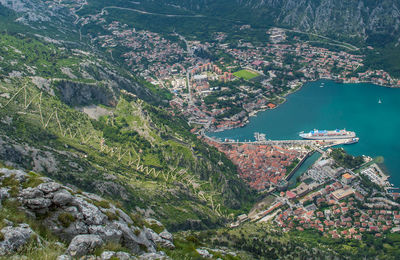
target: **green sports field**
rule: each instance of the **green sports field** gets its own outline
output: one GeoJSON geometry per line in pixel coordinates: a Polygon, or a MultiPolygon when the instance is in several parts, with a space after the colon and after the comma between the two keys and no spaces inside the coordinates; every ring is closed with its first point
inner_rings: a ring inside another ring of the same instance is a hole
{"type": "Polygon", "coordinates": [[[259,74],[255,72],[245,69],[238,71],[232,74],[234,75],[234,76],[245,79],[245,80],[249,80],[255,77],[259,76],[259,74]]]}

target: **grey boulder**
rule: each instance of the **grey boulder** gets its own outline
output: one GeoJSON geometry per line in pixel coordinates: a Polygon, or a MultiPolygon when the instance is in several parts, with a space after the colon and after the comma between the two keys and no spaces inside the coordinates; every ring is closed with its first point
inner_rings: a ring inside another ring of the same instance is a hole
{"type": "Polygon", "coordinates": [[[84,221],[87,225],[100,225],[104,224],[107,219],[107,216],[100,211],[99,208],[80,197],[75,197],[71,204],[76,206],[81,213],[83,217],[84,221]]]}
{"type": "Polygon", "coordinates": [[[163,260],[170,259],[169,257],[164,254],[161,254],[164,252],[159,252],[161,253],[146,253],[139,256],[138,259],[145,260],[163,260]]]}
{"type": "Polygon", "coordinates": [[[58,190],[62,187],[61,184],[54,182],[45,182],[47,183],[42,183],[37,186],[37,188],[45,193],[47,193],[54,192],[58,190]]]}
{"type": "Polygon", "coordinates": [[[93,225],[95,226],[89,226],[89,228],[88,229],[90,234],[93,234],[98,235],[105,241],[110,241],[114,242],[119,243],[122,235],[122,232],[114,227],[113,227],[109,225],[103,226],[99,226],[93,225]]]}
{"type": "Polygon", "coordinates": [[[70,244],[67,250],[68,254],[73,257],[79,257],[90,254],[91,253],[98,247],[102,246],[103,245],[103,241],[100,236],[96,235],[79,235],[75,237],[74,237],[70,243],[70,244]]]}
{"type": "MultiPolygon", "coordinates": [[[[151,229],[146,229],[146,233],[151,237],[150,239],[158,246],[163,248],[174,249],[175,249],[175,247],[171,240],[166,239],[162,237],[151,229]]],[[[162,235],[165,237],[171,238],[172,240],[172,236],[169,232],[165,231],[163,232],[166,232],[162,235]],[[167,234],[168,232],[169,234],[169,235],[167,234]]]]}
{"type": "Polygon", "coordinates": [[[29,241],[31,237],[34,233],[30,227],[26,224],[21,224],[17,227],[14,227],[8,226],[1,229],[1,233],[3,234],[4,238],[4,240],[0,242],[0,255],[4,256],[5,255],[12,253],[16,251],[29,242],[29,241]]]}
{"type": "Polygon", "coordinates": [[[72,202],[73,198],[73,196],[66,190],[64,189],[59,191],[54,194],[52,199],[53,203],[59,206],[63,206],[67,205],[72,202]]]}

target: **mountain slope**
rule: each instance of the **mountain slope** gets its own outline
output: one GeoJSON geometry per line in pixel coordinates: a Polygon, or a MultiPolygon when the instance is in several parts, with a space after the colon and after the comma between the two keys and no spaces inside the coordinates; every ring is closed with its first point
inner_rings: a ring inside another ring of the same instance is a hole
{"type": "Polygon", "coordinates": [[[72,189],[32,172],[27,173],[19,170],[0,168],[0,186],[2,207],[0,211],[0,256],[9,256],[18,252],[18,257],[25,257],[29,259],[55,259],[59,256],[63,259],[71,259],[93,254],[105,258],[107,254],[110,259],[113,255],[119,258],[130,259],[139,254],[141,259],[149,259],[151,255],[160,259],[166,259],[165,254],[156,248],[174,249],[173,236],[157,221],[153,219],[145,219],[139,215],[128,215],[123,210],[106,200],[94,194],[87,193],[72,189]]]}
{"type": "Polygon", "coordinates": [[[83,190],[97,193],[121,202],[127,209],[145,213],[149,216],[156,216],[172,229],[202,228],[223,223],[230,214],[243,207],[251,197],[250,191],[236,175],[236,169],[227,158],[192,135],[186,122],[177,117],[173,118],[161,107],[156,107],[137,97],[143,93],[155,104],[161,99],[112,64],[100,59],[95,54],[44,42],[32,36],[0,34],[3,73],[1,82],[0,111],[2,122],[0,132],[0,158],[12,166],[35,170],[62,182],[71,184],[83,190]]]}
{"type": "MultiPolygon", "coordinates": [[[[303,0],[301,1],[289,0],[278,1],[274,0],[241,0],[231,1],[223,0],[213,1],[203,0],[197,1],[190,0],[186,1],[166,0],[161,1],[168,6],[174,6],[184,10],[203,14],[211,17],[217,15],[221,17],[261,26],[269,25],[284,26],[310,32],[315,32],[327,35],[334,35],[349,38],[362,39],[366,39],[376,44],[380,42],[374,38],[383,35],[393,41],[399,41],[400,7],[400,2],[396,0],[373,1],[363,0],[354,1],[342,0],[303,0]]],[[[143,6],[155,6],[154,1],[147,0],[143,6]]]]}

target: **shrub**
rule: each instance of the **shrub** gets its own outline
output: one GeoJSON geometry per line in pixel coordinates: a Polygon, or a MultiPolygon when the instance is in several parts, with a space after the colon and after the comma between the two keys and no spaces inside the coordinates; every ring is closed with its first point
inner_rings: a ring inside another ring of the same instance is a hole
{"type": "Polygon", "coordinates": [[[139,247],[142,251],[147,252],[148,250],[147,246],[142,244],[139,244],[139,247]]]}
{"type": "Polygon", "coordinates": [[[160,226],[154,223],[150,224],[147,224],[146,222],[145,226],[151,229],[158,234],[159,234],[164,231],[165,228],[162,226],[160,226]]]}
{"type": "Polygon", "coordinates": [[[58,220],[62,225],[62,226],[66,228],[70,226],[71,223],[75,221],[75,217],[71,214],[67,212],[64,212],[60,214],[59,213],[58,220]]]}
{"type": "Polygon", "coordinates": [[[199,244],[200,242],[198,238],[196,236],[192,235],[188,235],[185,239],[189,242],[191,242],[195,244],[199,244]]]}
{"type": "Polygon", "coordinates": [[[11,186],[10,190],[9,191],[10,195],[14,197],[16,197],[19,193],[19,187],[17,186],[11,186]]]}
{"type": "MultiPolygon", "coordinates": [[[[113,242],[106,242],[102,247],[98,248],[94,251],[94,255],[99,256],[100,256],[102,252],[107,251],[111,251],[116,252],[121,251],[125,252],[130,253],[130,250],[124,247],[119,243],[113,242]]],[[[118,259],[116,258],[110,258],[110,260],[113,259],[118,259]]]]}
{"type": "Polygon", "coordinates": [[[108,218],[110,221],[117,220],[119,219],[117,215],[111,211],[106,211],[105,214],[108,218]]]}
{"type": "Polygon", "coordinates": [[[134,225],[140,228],[144,228],[142,227],[146,224],[145,223],[143,219],[140,214],[135,213],[131,213],[130,216],[132,220],[134,223],[134,225]]]}
{"type": "Polygon", "coordinates": [[[137,236],[141,235],[139,234],[141,233],[139,229],[135,229],[134,234],[137,236]]]}
{"type": "Polygon", "coordinates": [[[19,186],[20,183],[19,182],[15,177],[15,175],[12,175],[9,177],[4,178],[2,182],[2,186],[6,186],[13,187],[19,186]]]}
{"type": "Polygon", "coordinates": [[[43,180],[39,177],[41,176],[33,172],[29,172],[28,175],[29,175],[27,179],[23,184],[23,188],[33,187],[37,187],[39,184],[43,183],[43,180]]]}
{"type": "Polygon", "coordinates": [[[24,212],[19,209],[20,205],[20,204],[16,199],[10,198],[12,199],[7,199],[1,204],[3,204],[4,216],[6,218],[13,222],[18,223],[26,223],[27,219],[25,212],[24,212]]]}
{"type": "Polygon", "coordinates": [[[105,200],[100,200],[102,201],[93,201],[93,203],[95,206],[103,208],[108,209],[110,208],[110,204],[109,202],[105,200]]]}

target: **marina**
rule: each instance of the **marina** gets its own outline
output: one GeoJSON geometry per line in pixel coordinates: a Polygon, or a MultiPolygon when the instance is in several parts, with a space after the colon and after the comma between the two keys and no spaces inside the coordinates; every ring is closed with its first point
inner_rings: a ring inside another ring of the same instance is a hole
{"type": "Polygon", "coordinates": [[[252,117],[245,127],[228,130],[216,133],[207,133],[208,136],[223,140],[228,139],[242,142],[246,140],[254,140],[254,132],[265,133],[270,144],[289,143],[307,143],[307,140],[299,140],[299,132],[316,128],[321,129],[350,129],[356,133],[359,140],[357,144],[343,146],[347,152],[353,155],[367,155],[372,157],[383,156],[385,168],[390,175],[390,182],[396,186],[400,186],[400,164],[397,158],[400,153],[400,140],[398,136],[400,129],[400,119],[397,114],[400,109],[400,89],[386,88],[371,84],[345,84],[324,80],[306,83],[301,90],[288,96],[286,102],[275,109],[258,113],[256,117],[252,117]],[[319,87],[324,83],[324,88],[319,87]]]}

